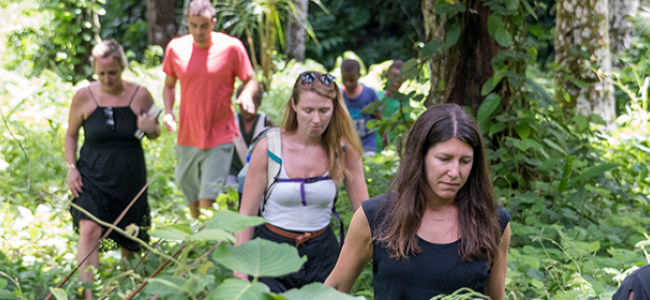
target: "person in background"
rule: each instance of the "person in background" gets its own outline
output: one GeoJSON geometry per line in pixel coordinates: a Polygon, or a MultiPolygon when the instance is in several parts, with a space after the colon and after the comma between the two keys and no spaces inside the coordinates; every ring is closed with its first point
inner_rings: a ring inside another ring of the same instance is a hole
{"type": "MultiPolygon", "coordinates": [[[[257,216],[260,210],[267,223],[256,227],[255,231],[250,227],[236,234],[236,245],[240,245],[250,240],[253,236],[279,243],[285,243],[296,247],[300,256],[306,255],[308,259],[299,272],[276,278],[260,278],[259,280],[269,286],[271,291],[279,293],[314,282],[323,282],[334,266],[340,250],[337,240],[330,226],[331,213],[338,195],[339,186],[343,181],[353,210],[357,209],[368,196],[361,158],[362,147],[333,76],[316,72],[303,72],[296,80],[291,97],[286,106],[282,128],[276,134],[280,134],[281,152],[273,154],[280,159],[280,168],[272,190],[267,190],[269,159],[269,151],[278,145],[269,139],[270,132],[260,140],[252,153],[244,186],[240,214],[248,216],[257,216]]],[[[247,280],[247,275],[235,272],[235,276],[247,280]]]]}
{"type": "MultiPolygon", "coordinates": [[[[387,81],[387,83],[384,90],[377,93],[379,101],[384,101],[382,106],[381,113],[382,118],[385,119],[390,118],[400,107],[399,101],[393,98],[394,95],[399,89],[404,81],[401,75],[401,67],[403,66],[404,62],[400,60],[394,60],[392,64],[389,67],[385,74],[387,81]]],[[[377,141],[379,150],[383,149],[396,138],[391,132],[383,132],[377,141]]]]}
{"type": "MultiPolygon", "coordinates": [[[[146,184],[146,171],[145,160],[140,140],[133,135],[139,128],[150,140],[159,137],[160,129],[156,117],[146,113],[154,103],[151,95],[146,88],[134,83],[122,80],[121,76],[128,64],[121,45],[111,39],[95,45],[90,56],[92,68],[98,79],[75,93],[71,104],[67,132],[65,138],[65,158],[69,168],[68,181],[69,189],[74,197],[73,203],[104,222],[113,223],[146,184]],[[78,134],[81,127],[84,127],[84,142],[77,160],[78,134]]],[[[107,228],[99,225],[83,212],[72,206],[71,211],[74,228],[79,232],[79,241],[77,259],[80,264],[80,276],[82,282],[93,282],[93,269],[99,269],[99,253],[95,248],[101,237],[107,228]]],[[[151,225],[146,190],[139,197],[116,226],[124,230],[129,224],[136,224],[139,228],[137,237],[146,242],[150,239],[146,229],[151,225]]],[[[113,230],[108,236],[121,250],[122,257],[129,261],[140,248],[140,244],[113,230]]],[[[93,295],[91,290],[84,290],[84,299],[92,299],[93,295]]]]}
{"type": "Polygon", "coordinates": [[[380,109],[374,114],[365,114],[361,112],[364,107],[374,101],[378,100],[377,94],[373,89],[358,83],[360,76],[360,66],[358,62],[354,60],[344,60],[341,65],[342,81],[343,85],[341,87],[342,92],[345,103],[354,123],[358,134],[362,142],[364,152],[363,156],[374,156],[377,150],[377,135],[376,130],[370,130],[367,126],[367,122],[374,119],[381,120],[380,109]]]}
{"type": "MultiPolygon", "coordinates": [[[[235,113],[235,122],[238,127],[239,132],[239,136],[235,138],[234,142],[235,150],[232,157],[232,162],[229,175],[227,181],[227,185],[237,190],[238,184],[237,176],[245,164],[248,162],[247,157],[248,148],[251,144],[251,141],[266,127],[272,127],[274,126],[270,118],[263,113],[257,113],[257,109],[261,106],[264,91],[262,87],[258,85],[257,90],[253,97],[256,110],[254,114],[249,113],[240,107],[240,113],[235,113]]],[[[244,86],[240,85],[236,92],[236,97],[240,96],[244,86]]]]}
{"type": "Polygon", "coordinates": [[[650,299],[650,265],[645,265],[626,277],[617,290],[612,299],[613,300],[645,300],[650,299]]]}
{"type": "Polygon", "coordinates": [[[163,70],[166,74],[163,92],[165,107],[164,124],[168,130],[176,132],[176,118],[173,112],[176,82],[180,80],[181,96],[178,130],[176,179],[183,193],[193,219],[199,217],[201,208],[211,208],[218,194],[223,191],[230,169],[234,146],[233,142],[238,133],[231,101],[236,76],[242,81],[243,89],[235,104],[240,104],[243,111],[255,114],[255,105],[252,98],[255,93],[257,85],[253,78],[253,70],[248,56],[241,41],[224,33],[212,32],[216,21],[216,11],[210,0],[192,0],[188,8],[188,25],[190,34],[173,39],[167,46],[163,63],[163,70]]]}
{"type": "Polygon", "coordinates": [[[433,106],[420,116],[409,133],[402,159],[396,175],[387,194],[362,202],[362,209],[357,210],[352,219],[348,237],[335,268],[324,283],[346,293],[350,291],[355,281],[368,262],[373,259],[373,283],[375,299],[428,299],[441,294],[450,294],[464,286],[485,294],[494,299],[504,299],[507,264],[507,252],[510,239],[509,214],[498,206],[490,178],[481,133],[472,117],[460,106],[453,104],[433,106]]]}

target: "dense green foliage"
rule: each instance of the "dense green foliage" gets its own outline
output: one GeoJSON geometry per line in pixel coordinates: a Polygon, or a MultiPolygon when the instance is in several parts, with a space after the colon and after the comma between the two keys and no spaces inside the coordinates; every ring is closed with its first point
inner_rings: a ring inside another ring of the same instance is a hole
{"type": "MultiPolygon", "coordinates": [[[[534,22],[525,7],[512,6],[513,1],[494,0],[490,33],[504,48],[494,61],[495,75],[483,88],[486,98],[476,115],[490,148],[488,152],[496,191],[500,204],[512,214],[512,236],[506,282],[506,299],[609,299],[622,279],[635,267],[650,263],[646,248],[650,243],[650,168],[650,118],[647,93],[650,67],[646,58],[650,43],[640,36],[621,59],[624,67],[614,73],[619,119],[606,127],[597,115],[585,116],[559,109],[553,97],[552,74],[538,55],[542,42],[549,40],[546,29],[528,29],[540,34],[517,43],[517,25],[534,22]],[[498,87],[518,92],[507,103],[498,87]]],[[[30,34],[51,38],[59,23],[40,23],[44,27],[31,33],[27,26],[15,31],[6,38],[10,47],[21,46],[1,58],[13,72],[1,68],[0,109],[2,114],[0,150],[0,223],[8,225],[0,227],[0,299],[41,299],[53,290],[59,299],[80,294],[81,285],[76,275],[61,289],[53,289],[76,265],[75,253],[78,236],[73,232],[68,211],[70,202],[63,156],[63,139],[66,129],[68,105],[73,93],[88,82],[70,85],[72,61],[50,56],[36,57],[33,51],[48,51],[28,43],[30,34]]],[[[121,264],[118,252],[103,252],[95,286],[96,294],[110,294],[109,299],[123,299],[172,254],[179,251],[174,261],[135,298],[144,299],[156,294],[168,299],[189,298],[217,299],[216,294],[229,296],[245,290],[242,300],[259,297],[267,292],[265,285],[233,280],[231,270],[244,271],[255,277],[275,268],[278,261],[261,259],[257,266],[237,257],[243,253],[257,257],[275,253],[283,258],[286,273],[301,262],[292,250],[256,242],[238,250],[231,246],[233,232],[255,220],[237,218],[236,214],[225,212],[197,221],[191,219],[174,180],[175,155],[173,134],[165,131],[157,141],[144,141],[149,176],[153,179],[149,187],[149,201],[152,208],[153,239],[156,250],[136,269],[121,264]],[[200,257],[211,250],[216,241],[225,241],[206,257],[200,257]]],[[[427,90],[426,61],[437,47],[453,47],[454,26],[449,26],[448,41],[435,41],[421,47],[402,71],[408,79],[396,97],[403,109],[374,126],[404,137],[410,124],[424,109],[422,102],[427,90]]],[[[310,60],[303,64],[278,64],[273,88],[266,94],[261,108],[277,125],[297,74],[306,69],[329,70],[338,55],[321,58],[324,65],[310,60]]],[[[160,106],[163,80],[158,62],[162,49],[153,47],[132,57],[132,69],[123,76],[147,87],[160,106]]],[[[379,155],[363,160],[370,196],[376,196],[385,192],[399,163],[398,146],[391,145],[379,155]]],[[[374,64],[383,57],[358,55],[370,67],[362,82],[376,89],[381,88],[388,63],[374,64]]],[[[354,22],[339,22],[341,35],[316,31],[321,41],[351,36],[355,28],[366,28],[369,19],[360,18],[354,22]]],[[[354,295],[372,299],[372,273],[369,265],[362,273],[353,290],[354,295]]],[[[273,298],[298,299],[334,293],[320,285],[314,285],[273,298]]],[[[337,206],[347,225],[352,214],[344,188],[337,206]]],[[[130,25],[114,23],[115,32],[142,32],[142,23],[135,22],[130,25]]],[[[227,201],[234,201],[232,193],[217,200],[223,210],[228,210],[227,201]]],[[[453,5],[440,3],[443,13],[453,14],[453,5]]],[[[330,17],[314,10],[313,22],[330,17]]],[[[334,13],[338,1],[325,2],[334,13]]],[[[388,17],[384,11],[375,11],[373,15],[388,17]]],[[[342,300],[340,293],[329,296],[342,300]]]]}

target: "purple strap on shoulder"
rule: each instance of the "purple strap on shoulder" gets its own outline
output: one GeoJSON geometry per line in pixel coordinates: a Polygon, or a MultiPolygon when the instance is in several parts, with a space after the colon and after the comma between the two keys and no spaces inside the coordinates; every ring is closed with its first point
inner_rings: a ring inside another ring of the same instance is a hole
{"type": "Polygon", "coordinates": [[[295,182],[300,183],[301,201],[303,206],[307,205],[306,201],[304,185],[306,183],[312,183],[323,180],[328,180],[332,178],[329,176],[323,176],[321,177],[297,178],[276,178],[277,183],[278,182],[295,182]]]}

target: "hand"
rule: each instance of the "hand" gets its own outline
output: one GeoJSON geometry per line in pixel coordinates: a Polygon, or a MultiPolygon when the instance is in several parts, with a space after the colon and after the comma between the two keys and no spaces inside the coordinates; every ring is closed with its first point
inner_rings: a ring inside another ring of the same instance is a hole
{"type": "Polygon", "coordinates": [[[152,115],[147,114],[149,113],[143,112],[142,114],[138,115],[137,120],[138,128],[144,132],[148,134],[150,134],[157,131],[157,119],[152,115]]]}
{"type": "Polygon", "coordinates": [[[163,116],[163,121],[165,125],[166,129],[172,132],[176,132],[177,130],[177,125],[175,117],[172,113],[166,113],[164,117],[163,116]]]}
{"type": "Polygon", "coordinates": [[[78,198],[81,193],[83,193],[83,184],[81,176],[79,172],[76,168],[72,168],[69,173],[68,176],[68,182],[69,188],[75,198],[78,198]]]}
{"type": "Polygon", "coordinates": [[[249,281],[249,278],[247,274],[242,273],[234,271],[233,274],[235,278],[239,278],[246,281],[249,281]]]}
{"type": "Polygon", "coordinates": [[[241,94],[239,98],[236,99],[235,104],[240,105],[241,105],[241,109],[251,114],[256,114],[256,108],[253,100],[252,97],[248,96],[244,93],[241,94]]]}

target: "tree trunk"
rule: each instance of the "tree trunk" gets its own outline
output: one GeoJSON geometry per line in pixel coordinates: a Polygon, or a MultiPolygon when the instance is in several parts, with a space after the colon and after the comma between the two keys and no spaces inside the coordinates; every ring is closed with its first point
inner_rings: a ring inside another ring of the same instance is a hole
{"type": "Polygon", "coordinates": [[[450,73],[450,80],[445,82],[449,82],[447,102],[470,107],[475,114],[485,97],[481,95],[481,90],[484,83],[488,81],[494,74],[491,59],[499,52],[500,47],[496,41],[489,35],[487,21],[491,10],[487,7],[483,6],[483,0],[471,0],[467,2],[467,10],[463,15],[464,23],[461,27],[465,29],[462,34],[457,46],[457,50],[453,53],[454,57],[451,61],[455,62],[455,69],[450,73]]]}
{"type": "MultiPolygon", "coordinates": [[[[468,0],[463,3],[466,7],[466,12],[454,17],[462,22],[461,27],[463,31],[456,45],[447,51],[435,54],[429,62],[431,87],[425,103],[427,107],[441,103],[454,103],[470,107],[475,113],[485,97],[481,96],[481,88],[486,81],[494,75],[491,60],[498,52],[500,48],[488,33],[487,26],[487,20],[491,10],[484,6],[482,0],[468,0]]],[[[425,25],[426,42],[434,40],[445,41],[447,22],[446,17],[436,14],[435,9],[436,0],[422,0],[422,8],[425,25]]]]}
{"type": "Polygon", "coordinates": [[[174,0],[146,0],[147,10],[148,36],[148,45],[158,45],[164,48],[175,35],[177,30],[176,18],[174,4],[174,0]]]}
{"type": "MultiPolygon", "coordinates": [[[[446,77],[446,70],[447,52],[437,52],[428,63],[430,74],[430,89],[425,102],[425,107],[430,107],[439,104],[445,103],[445,96],[444,85],[446,77]]],[[[422,10],[424,22],[426,42],[437,40],[443,41],[445,37],[446,17],[438,15],[435,10],[436,0],[422,0],[422,10]]]]}
{"type": "Polygon", "coordinates": [[[615,104],[613,94],[613,87],[610,76],[611,66],[607,14],[607,0],[559,0],[556,5],[557,9],[555,39],[555,62],[559,67],[555,70],[556,93],[556,100],[567,108],[576,108],[580,112],[587,115],[593,113],[601,116],[605,121],[610,122],[615,118],[615,104]]]}
{"type": "MultiPolygon", "coordinates": [[[[614,57],[622,53],[625,49],[629,47],[631,40],[631,36],[633,32],[634,28],[633,24],[629,18],[636,17],[639,6],[639,0],[609,0],[609,19],[610,17],[609,26],[610,26],[609,30],[612,55],[614,57]]],[[[618,63],[615,59],[614,64],[618,63]]]]}
{"type": "Polygon", "coordinates": [[[305,44],[306,32],[305,27],[307,20],[309,0],[292,0],[294,6],[296,10],[296,14],[289,14],[287,21],[286,45],[285,52],[287,61],[294,59],[300,62],[304,61],[305,57],[305,44]]]}

